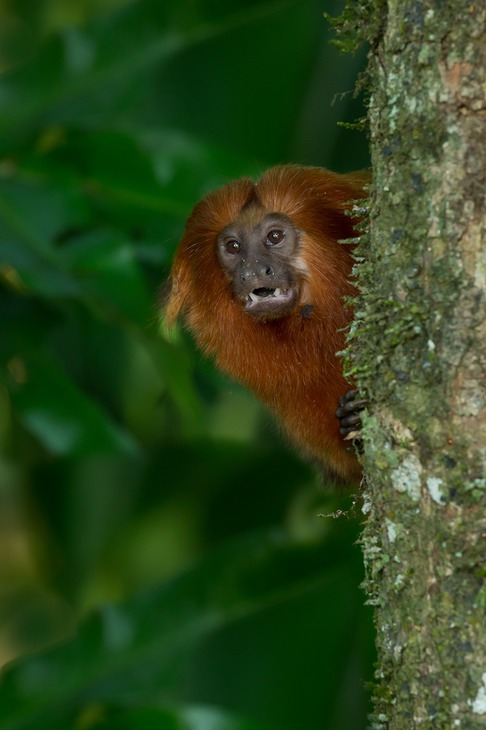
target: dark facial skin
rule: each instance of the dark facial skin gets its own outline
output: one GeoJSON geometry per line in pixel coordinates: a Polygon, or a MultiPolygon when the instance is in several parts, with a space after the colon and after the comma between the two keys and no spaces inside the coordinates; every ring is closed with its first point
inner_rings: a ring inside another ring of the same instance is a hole
{"type": "Polygon", "coordinates": [[[255,318],[265,320],[278,318],[287,315],[295,309],[298,296],[297,280],[292,262],[297,254],[299,239],[298,233],[287,217],[279,213],[268,212],[256,205],[244,210],[239,217],[221,232],[217,241],[218,258],[224,271],[231,282],[235,298],[240,301],[247,312],[255,318]]]}

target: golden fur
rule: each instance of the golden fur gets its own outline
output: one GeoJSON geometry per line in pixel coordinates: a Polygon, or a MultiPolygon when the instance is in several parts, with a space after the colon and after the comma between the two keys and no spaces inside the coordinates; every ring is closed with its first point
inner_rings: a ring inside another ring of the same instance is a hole
{"type": "Polygon", "coordinates": [[[284,427],[303,452],[321,462],[341,479],[354,483],[359,480],[360,468],[355,456],[339,432],[339,423],[335,415],[339,399],[350,387],[343,377],[341,363],[336,353],[344,348],[345,336],[343,331],[351,317],[351,310],[344,305],[344,298],[355,293],[351,281],[353,263],[351,246],[339,244],[338,240],[352,237],[354,220],[345,213],[352,200],[364,198],[364,174],[338,175],[323,169],[287,165],[270,169],[255,183],[245,177],[211,193],[196,205],[189,219],[173,263],[171,290],[166,306],[166,317],[170,324],[181,313],[203,351],[214,358],[219,367],[254,391],[263,402],[277,414],[284,427]],[[237,218],[247,203],[256,198],[266,212],[278,212],[287,216],[299,232],[299,254],[294,264],[300,283],[300,296],[294,311],[282,318],[257,322],[233,296],[231,286],[217,259],[216,240],[221,230],[237,218]],[[307,305],[313,306],[308,317],[302,315],[302,308],[307,305]]]}

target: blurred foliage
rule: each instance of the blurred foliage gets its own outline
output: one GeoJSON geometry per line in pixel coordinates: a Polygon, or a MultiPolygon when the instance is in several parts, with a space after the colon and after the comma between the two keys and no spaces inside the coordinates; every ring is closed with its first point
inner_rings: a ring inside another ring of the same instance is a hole
{"type": "Polygon", "coordinates": [[[362,59],[340,57],[329,44],[322,12],[337,10],[330,2],[278,0],[137,0],[1,0],[0,5],[0,455],[0,664],[6,664],[0,689],[1,730],[58,729],[300,730],[365,728],[367,703],[363,684],[372,660],[370,617],[362,606],[360,561],[354,520],[317,516],[350,506],[349,496],[328,494],[307,466],[288,450],[271,418],[252,397],[202,359],[182,329],[168,336],[160,325],[159,295],[187,215],[199,196],[229,179],[284,161],[321,164],[344,171],[367,165],[365,139],[336,125],[362,114],[351,92],[362,59]]]}

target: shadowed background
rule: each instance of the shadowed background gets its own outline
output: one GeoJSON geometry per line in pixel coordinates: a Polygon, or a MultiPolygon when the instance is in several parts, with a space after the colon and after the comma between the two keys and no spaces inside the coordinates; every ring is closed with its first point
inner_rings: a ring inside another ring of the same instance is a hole
{"type": "Polygon", "coordinates": [[[0,4],[0,601],[0,665],[18,657],[0,684],[1,728],[108,728],[208,730],[358,730],[367,726],[364,678],[370,674],[372,634],[359,583],[362,578],[356,519],[318,516],[352,505],[349,495],[329,495],[308,466],[287,448],[273,420],[251,396],[204,361],[181,328],[168,336],[161,325],[157,301],[186,217],[200,196],[230,179],[285,162],[323,165],[342,172],[368,166],[365,135],[337,124],[355,121],[364,111],[352,93],[363,59],[341,56],[332,45],[323,12],[338,13],[338,4],[313,1],[201,0],[156,1],[2,0],[0,4]]]}

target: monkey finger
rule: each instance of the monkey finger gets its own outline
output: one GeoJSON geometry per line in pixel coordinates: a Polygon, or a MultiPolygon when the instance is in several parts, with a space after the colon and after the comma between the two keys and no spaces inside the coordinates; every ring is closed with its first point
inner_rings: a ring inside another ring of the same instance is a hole
{"type": "Polygon", "coordinates": [[[364,400],[351,401],[342,406],[337,409],[335,413],[338,418],[341,419],[349,414],[352,414],[363,410],[367,403],[367,401],[363,399],[364,400]]]}
{"type": "Polygon", "coordinates": [[[351,390],[344,394],[339,400],[339,406],[347,411],[362,409],[366,406],[368,401],[365,399],[359,398],[359,392],[356,390],[351,390]]]}
{"type": "Polygon", "coordinates": [[[353,401],[358,394],[358,391],[355,389],[349,391],[339,398],[339,405],[343,407],[350,401],[353,401]]]}
{"type": "Polygon", "coordinates": [[[352,414],[340,419],[341,425],[342,427],[353,426],[361,425],[361,419],[359,415],[357,414],[352,414]]]}
{"type": "Polygon", "coordinates": [[[366,406],[368,404],[368,400],[366,399],[359,399],[357,400],[351,401],[346,405],[355,410],[363,410],[366,406]]]}

